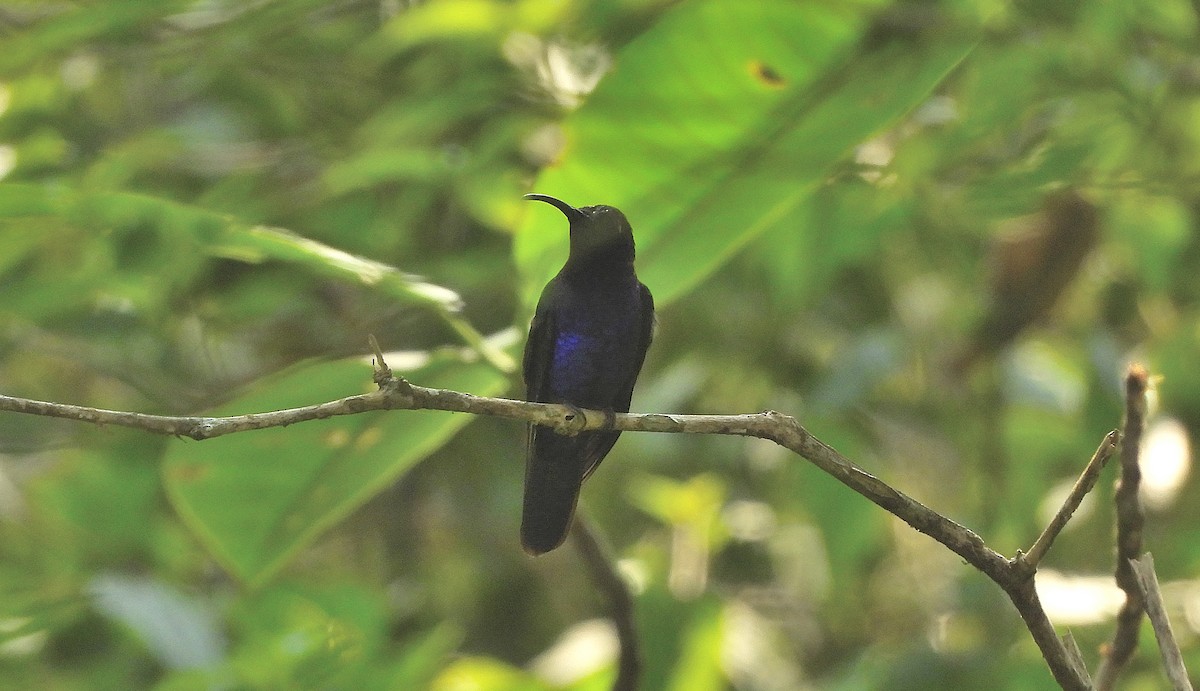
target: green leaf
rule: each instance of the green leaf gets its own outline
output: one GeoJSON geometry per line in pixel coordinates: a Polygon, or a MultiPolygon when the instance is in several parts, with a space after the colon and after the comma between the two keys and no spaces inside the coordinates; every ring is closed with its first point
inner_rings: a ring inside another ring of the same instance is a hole
{"type": "Polygon", "coordinates": [[[240,258],[247,261],[278,260],[302,265],[317,273],[377,287],[387,294],[412,302],[434,305],[449,311],[458,311],[461,307],[461,300],[457,294],[446,288],[428,283],[418,277],[405,274],[388,265],[353,255],[283,229],[255,226],[233,229],[219,242],[210,247],[211,252],[240,258]]]}
{"type": "Polygon", "coordinates": [[[223,660],[226,648],[213,604],[182,592],[175,586],[150,578],[112,573],[102,573],[89,579],[87,590],[93,601],[92,606],[107,617],[128,627],[150,651],[158,661],[169,669],[185,669],[215,666],[223,660]]]}
{"type": "Polygon", "coordinates": [[[1128,194],[1113,205],[1110,225],[1113,229],[1113,235],[1121,240],[1132,260],[1138,279],[1153,292],[1158,293],[1168,290],[1173,280],[1177,280],[1177,268],[1186,262],[1186,253],[1192,242],[1192,216],[1184,204],[1173,198],[1145,195],[1128,194]]]}
{"type": "Polygon", "coordinates": [[[700,602],[695,608],[694,618],[685,634],[683,648],[672,677],[670,688],[674,691],[700,691],[706,689],[721,689],[726,687],[722,664],[723,641],[726,634],[725,618],[721,609],[715,602],[700,602]]]}
{"type": "MultiPolygon", "coordinates": [[[[219,438],[200,443],[178,442],[167,453],[164,471],[169,497],[186,522],[229,571],[252,586],[266,581],[296,552],[452,437],[472,417],[437,411],[405,411],[359,414],[219,438]]],[[[240,414],[317,403],[357,393],[371,381],[371,367],[358,359],[304,366],[224,407],[215,414],[240,414]]],[[[423,385],[492,396],[502,391],[509,383],[504,375],[483,362],[465,363],[455,357],[443,356],[406,375],[423,385]]]]}
{"type": "Polygon", "coordinates": [[[247,262],[280,261],[300,266],[312,273],[373,288],[403,304],[416,304],[433,310],[467,344],[479,352],[498,369],[507,372],[516,369],[512,358],[492,345],[467,322],[457,315],[463,301],[454,291],[431,283],[386,264],[354,255],[282,229],[249,224],[228,215],[154,196],[124,192],[87,193],[51,185],[0,184],[0,221],[8,223],[48,215],[64,216],[82,227],[98,226],[106,230],[148,227],[182,237],[210,255],[247,262]]]}
{"type": "Polygon", "coordinates": [[[353,255],[282,229],[249,224],[231,216],[163,198],[128,192],[106,192],[92,193],[46,185],[9,183],[0,185],[0,218],[18,219],[47,215],[61,215],[84,227],[94,226],[118,230],[149,226],[161,232],[185,236],[211,255],[251,262],[274,260],[300,265],[314,273],[374,287],[404,302],[422,304],[453,313],[461,308],[461,298],[451,290],[431,284],[388,265],[353,255]]]}
{"type": "Polygon", "coordinates": [[[48,192],[46,186],[23,184],[5,183],[0,185],[0,218],[8,219],[13,218],[22,218],[30,216],[51,215],[55,210],[54,198],[48,192]]]}
{"type": "MultiPolygon", "coordinates": [[[[617,55],[618,66],[565,124],[567,144],[561,163],[542,176],[535,189],[578,205],[604,203],[620,207],[631,220],[639,243],[639,274],[663,305],[687,292],[751,240],[771,228],[785,226],[803,232],[792,215],[834,166],[859,144],[920,103],[973,46],[968,40],[932,43],[893,42],[857,56],[842,68],[843,58],[861,41],[865,19],[835,8],[778,0],[750,3],[710,0],[681,5],[617,55]]],[[[565,259],[567,238],[562,218],[550,213],[529,213],[530,220],[516,239],[515,253],[530,299],[565,259]]]]}
{"type": "Polygon", "coordinates": [[[432,680],[462,641],[463,634],[452,625],[444,623],[429,631],[418,633],[413,640],[409,640],[399,653],[398,658],[389,671],[386,687],[399,689],[408,688],[427,688],[431,686],[432,680]]]}
{"type": "Polygon", "coordinates": [[[549,688],[526,672],[501,661],[491,658],[477,656],[460,658],[446,667],[433,682],[430,687],[434,691],[464,691],[470,689],[493,691],[542,691],[549,688]]]}
{"type": "Polygon", "coordinates": [[[6,36],[6,49],[0,55],[0,74],[7,75],[17,73],[39,60],[58,53],[66,53],[101,37],[119,35],[189,4],[180,0],[160,3],[127,2],[109,2],[93,5],[88,4],[59,7],[49,15],[52,19],[38,22],[32,29],[6,36]]]}

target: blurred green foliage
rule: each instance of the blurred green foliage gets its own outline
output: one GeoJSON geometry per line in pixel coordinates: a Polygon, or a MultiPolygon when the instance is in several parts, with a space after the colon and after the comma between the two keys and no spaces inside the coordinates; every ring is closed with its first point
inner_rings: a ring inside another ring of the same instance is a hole
{"type": "MultiPolygon", "coordinates": [[[[623,208],[636,228],[641,276],[658,297],[660,328],[634,400],[634,410],[730,413],[780,409],[883,479],[969,527],[1007,555],[1031,544],[1060,494],[1121,414],[1120,372],[1128,360],[1143,360],[1157,376],[1157,420],[1173,420],[1176,444],[1200,430],[1200,42],[1197,4],[1178,0],[1124,2],[622,0],[53,1],[0,1],[0,387],[8,395],[163,414],[232,414],[323,402],[370,386],[366,334],[378,335],[393,366],[417,383],[491,395],[521,395],[513,367],[535,294],[565,257],[565,225],[519,201],[526,190],[623,208]]],[[[594,621],[606,612],[570,547],[531,561],[517,547],[524,430],[508,421],[408,412],[331,420],[198,442],[0,413],[0,687],[64,689],[125,688],[603,689],[611,681],[611,633],[594,621]]],[[[936,545],[786,452],[759,440],[627,434],[584,490],[584,508],[608,537],[636,591],[648,689],[1028,689],[1053,687],[1037,651],[999,590],[936,545]]],[[[1189,666],[1199,669],[1200,484],[1185,479],[1151,507],[1146,531],[1189,666]]],[[[1061,582],[1110,572],[1112,506],[1099,489],[1055,545],[1044,568],[1061,582]]],[[[1090,661],[1111,630],[1111,605],[1095,600],[1073,629],[1090,661]]],[[[1154,688],[1163,681],[1147,628],[1128,686],[1154,688]]],[[[1078,589],[1043,593],[1052,614],[1078,589]]]]}

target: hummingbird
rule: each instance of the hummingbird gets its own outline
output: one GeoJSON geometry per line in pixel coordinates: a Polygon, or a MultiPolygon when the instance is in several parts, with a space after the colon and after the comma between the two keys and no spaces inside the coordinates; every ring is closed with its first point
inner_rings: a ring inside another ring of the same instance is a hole
{"type": "MultiPolygon", "coordinates": [[[[523,357],[523,375],[528,401],[560,404],[616,412],[628,412],[632,393],[651,341],[655,320],[652,294],[634,273],[635,245],[631,227],[623,212],[611,206],[601,205],[576,208],[554,197],[528,193],[524,198],[556,206],[569,220],[570,250],[564,266],[544,288],[535,311],[523,357]]],[[[582,484],[614,446],[620,431],[587,431],[571,437],[531,424],[528,429],[521,536],[524,551],[535,556],[560,547],[569,529],[582,484]]]]}

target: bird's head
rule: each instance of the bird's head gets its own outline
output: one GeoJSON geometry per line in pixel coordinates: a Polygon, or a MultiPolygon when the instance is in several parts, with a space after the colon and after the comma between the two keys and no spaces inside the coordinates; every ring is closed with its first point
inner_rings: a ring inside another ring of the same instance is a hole
{"type": "Polygon", "coordinates": [[[611,206],[601,205],[576,208],[557,198],[540,194],[527,194],[523,198],[547,203],[557,208],[568,218],[570,226],[570,262],[581,265],[609,264],[633,266],[635,247],[631,226],[622,212],[611,206]]]}

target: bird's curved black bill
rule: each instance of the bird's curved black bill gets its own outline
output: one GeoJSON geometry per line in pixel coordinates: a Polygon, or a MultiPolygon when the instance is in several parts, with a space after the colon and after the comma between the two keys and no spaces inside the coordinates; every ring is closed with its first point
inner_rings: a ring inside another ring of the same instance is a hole
{"type": "Polygon", "coordinates": [[[547,195],[535,193],[522,195],[525,200],[540,201],[549,204],[557,208],[571,221],[578,220],[582,220],[586,218],[583,212],[567,203],[557,198],[547,195]]]}

